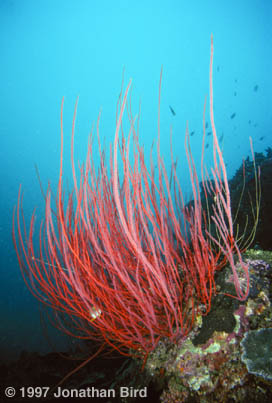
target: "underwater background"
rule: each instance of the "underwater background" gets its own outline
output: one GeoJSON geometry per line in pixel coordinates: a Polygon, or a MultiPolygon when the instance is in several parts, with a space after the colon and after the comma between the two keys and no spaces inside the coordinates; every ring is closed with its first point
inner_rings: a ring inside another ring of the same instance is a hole
{"type": "MultiPolygon", "coordinates": [[[[272,3],[268,0],[211,1],[151,0],[126,1],[122,0],[58,0],[0,0],[0,159],[1,163],[0,178],[1,187],[0,208],[0,288],[1,292],[0,315],[0,355],[2,360],[15,359],[22,350],[44,352],[69,349],[72,341],[41,318],[39,304],[27,289],[22,278],[12,241],[12,212],[16,203],[20,183],[24,193],[24,213],[28,225],[34,208],[37,208],[36,237],[45,206],[35,168],[36,163],[43,188],[50,182],[52,189],[56,190],[59,171],[60,147],[60,107],[64,96],[64,180],[72,184],[70,149],[71,131],[74,103],[79,95],[75,142],[75,162],[84,162],[89,132],[101,109],[100,136],[108,151],[114,137],[117,101],[121,86],[123,68],[126,85],[131,77],[133,81],[132,103],[135,115],[141,101],[140,143],[144,145],[147,157],[152,143],[157,135],[158,88],[161,66],[163,70],[161,110],[161,148],[166,167],[170,168],[170,127],[173,128],[174,153],[178,158],[178,174],[185,193],[189,183],[186,175],[187,165],[184,147],[185,129],[188,122],[193,155],[197,162],[201,158],[203,104],[208,91],[209,77],[210,39],[212,32],[214,39],[214,87],[215,121],[230,179],[243,159],[250,155],[249,136],[253,137],[254,151],[261,152],[272,146],[271,136],[272,116],[271,102],[272,86],[271,72],[272,68],[272,3]]],[[[211,158],[211,137],[207,136],[205,150],[207,167],[211,158]]],[[[208,131],[210,126],[207,112],[208,131]]]]}

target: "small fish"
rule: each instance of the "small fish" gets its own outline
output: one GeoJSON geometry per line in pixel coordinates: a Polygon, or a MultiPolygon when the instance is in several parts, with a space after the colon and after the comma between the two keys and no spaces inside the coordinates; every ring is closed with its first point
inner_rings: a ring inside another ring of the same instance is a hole
{"type": "Polygon", "coordinates": [[[235,90],[234,95],[235,96],[237,96],[237,92],[235,90]]]}
{"type": "Polygon", "coordinates": [[[208,122],[207,121],[205,127],[207,130],[208,126],[208,122]]]}
{"type": "Polygon", "coordinates": [[[265,136],[260,137],[259,141],[260,140],[261,142],[264,138],[264,137],[265,136]]]}
{"type": "Polygon", "coordinates": [[[217,68],[217,72],[221,71],[220,70],[220,66],[218,64],[217,68]]]}
{"type": "Polygon", "coordinates": [[[195,132],[196,131],[192,131],[190,134],[190,136],[193,136],[195,132]]]}
{"type": "Polygon", "coordinates": [[[224,133],[222,133],[219,139],[220,144],[222,142],[224,137],[224,133]]]}
{"type": "Polygon", "coordinates": [[[206,150],[209,146],[209,143],[208,142],[205,146],[206,150]]]}
{"type": "Polygon", "coordinates": [[[251,120],[249,120],[248,123],[251,124],[251,120]]]}
{"type": "Polygon", "coordinates": [[[170,110],[173,116],[176,116],[176,114],[172,107],[169,105],[170,110]]]}
{"type": "Polygon", "coordinates": [[[254,87],[254,92],[257,92],[259,87],[260,86],[256,85],[254,87]]]}
{"type": "Polygon", "coordinates": [[[210,136],[212,133],[210,130],[207,134],[207,136],[210,136]]]}
{"type": "Polygon", "coordinates": [[[237,113],[233,113],[230,117],[231,119],[235,118],[236,114],[237,113]]]}

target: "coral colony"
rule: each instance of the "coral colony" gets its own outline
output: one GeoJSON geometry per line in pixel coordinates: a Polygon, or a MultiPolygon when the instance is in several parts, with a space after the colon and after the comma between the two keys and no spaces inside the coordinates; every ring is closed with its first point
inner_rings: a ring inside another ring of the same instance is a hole
{"type": "MultiPolygon", "coordinates": [[[[231,210],[231,203],[226,171],[215,128],[213,109],[213,85],[212,81],[213,43],[212,37],[210,61],[210,116],[213,140],[213,155],[214,165],[209,177],[203,163],[204,145],[203,139],[201,179],[206,201],[200,199],[200,181],[197,175],[189,141],[189,129],[186,130],[185,143],[193,196],[192,202],[185,206],[181,186],[179,182],[173,157],[171,171],[168,175],[160,151],[160,114],[161,76],[159,90],[158,134],[155,163],[150,155],[150,164],[146,164],[144,152],[139,142],[138,121],[132,114],[129,94],[131,83],[121,92],[117,106],[117,116],[114,143],[110,150],[109,164],[99,139],[99,117],[96,132],[99,146],[100,164],[98,170],[94,163],[93,141],[95,134],[93,129],[90,136],[86,161],[80,168],[80,179],[78,180],[73,158],[73,153],[77,104],[74,111],[71,148],[72,154],[73,189],[70,194],[64,193],[63,162],[63,101],[61,108],[61,146],[60,169],[57,193],[55,199],[49,186],[46,195],[45,220],[41,223],[39,233],[39,248],[34,247],[34,212],[28,230],[23,216],[21,187],[13,219],[13,238],[23,277],[33,295],[44,304],[51,307],[56,313],[58,327],[70,335],[81,338],[98,340],[123,354],[141,357],[144,361],[163,338],[173,343],[186,339],[197,317],[210,311],[212,296],[216,293],[215,274],[228,263],[232,271],[232,279],[236,292],[232,296],[242,301],[247,297],[249,285],[248,265],[244,263],[234,234],[231,210]],[[127,114],[129,128],[128,133],[124,134],[125,118],[127,114]],[[234,254],[239,264],[239,273],[234,262],[234,254]],[[128,157],[132,148],[132,158],[128,157]]],[[[205,139],[205,111],[204,107],[203,131],[205,139]]]]}

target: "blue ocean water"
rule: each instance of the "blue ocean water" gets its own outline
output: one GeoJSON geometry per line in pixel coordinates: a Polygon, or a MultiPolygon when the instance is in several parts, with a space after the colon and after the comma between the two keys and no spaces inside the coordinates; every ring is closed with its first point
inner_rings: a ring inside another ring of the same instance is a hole
{"type": "MultiPolygon", "coordinates": [[[[161,66],[163,70],[161,110],[161,148],[166,166],[170,167],[169,139],[172,126],[174,150],[179,160],[178,171],[181,183],[186,159],[184,149],[185,128],[188,121],[192,148],[196,161],[200,160],[203,106],[209,83],[210,34],[214,36],[214,104],[216,125],[230,178],[241,163],[241,159],[250,155],[249,137],[252,136],[255,151],[261,152],[271,145],[272,43],[272,3],[267,0],[247,0],[220,2],[213,0],[201,1],[163,0],[115,0],[79,0],[40,1],[32,0],[0,0],[0,134],[1,138],[0,157],[1,164],[0,177],[1,184],[0,209],[0,263],[1,313],[0,354],[3,359],[15,358],[22,350],[45,352],[53,349],[68,348],[72,342],[59,332],[41,325],[38,304],[28,291],[21,276],[11,237],[13,209],[16,203],[20,183],[24,193],[24,211],[27,224],[35,207],[37,211],[36,233],[38,237],[39,220],[43,217],[45,205],[35,170],[36,163],[44,189],[50,180],[53,191],[58,181],[60,150],[60,107],[64,96],[64,179],[71,183],[70,145],[73,110],[77,96],[79,96],[75,143],[75,161],[84,162],[90,129],[102,109],[100,134],[108,150],[114,138],[116,105],[121,85],[123,68],[125,68],[125,86],[131,77],[133,81],[132,105],[136,114],[141,100],[140,139],[148,155],[150,147],[157,134],[158,89],[161,66]]],[[[211,163],[211,145],[206,149],[207,164],[211,163]]],[[[188,183],[184,173],[185,191],[188,183]]]]}

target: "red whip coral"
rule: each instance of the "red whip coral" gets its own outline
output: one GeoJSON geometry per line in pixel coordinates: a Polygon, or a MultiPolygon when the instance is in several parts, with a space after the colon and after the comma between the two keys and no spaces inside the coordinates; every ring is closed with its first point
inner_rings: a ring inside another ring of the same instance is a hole
{"type": "MultiPolygon", "coordinates": [[[[99,118],[97,124],[97,130],[100,158],[100,168],[95,168],[92,144],[94,133],[90,135],[86,163],[80,167],[80,181],[77,180],[73,157],[73,146],[77,103],[75,107],[72,130],[72,167],[74,188],[66,200],[63,188],[63,103],[61,109],[61,161],[57,195],[54,201],[49,187],[46,196],[45,222],[41,224],[39,235],[39,251],[34,250],[34,212],[31,221],[28,235],[23,217],[21,188],[13,220],[13,238],[19,262],[25,281],[36,298],[57,311],[58,326],[69,334],[79,337],[100,340],[125,354],[136,352],[147,354],[155,348],[160,338],[166,337],[174,342],[187,335],[192,326],[196,314],[209,312],[212,296],[215,292],[214,273],[228,261],[233,271],[233,277],[238,300],[246,299],[248,292],[248,268],[242,261],[240,252],[233,233],[230,197],[225,166],[217,138],[213,114],[212,70],[213,54],[213,44],[212,40],[210,66],[210,114],[213,136],[214,166],[211,180],[204,172],[202,157],[202,180],[206,197],[212,199],[210,217],[205,214],[200,197],[200,188],[187,133],[185,142],[194,200],[189,206],[185,206],[173,159],[171,173],[169,177],[160,153],[160,126],[158,118],[157,165],[156,170],[151,156],[149,170],[145,162],[144,153],[139,143],[137,120],[133,117],[128,96],[131,81],[119,99],[114,144],[110,149],[110,161],[107,165],[99,139],[99,118]],[[242,290],[234,263],[234,254],[238,255],[241,268],[247,281],[247,288],[242,290]],[[126,110],[130,130],[125,138],[123,125],[126,110]],[[215,223],[218,239],[210,231],[210,219],[215,223]],[[128,157],[132,142],[133,158],[128,157]],[[63,320],[63,314],[68,315],[69,319],[63,320]]],[[[203,128],[205,136],[205,122],[203,128]]]]}

